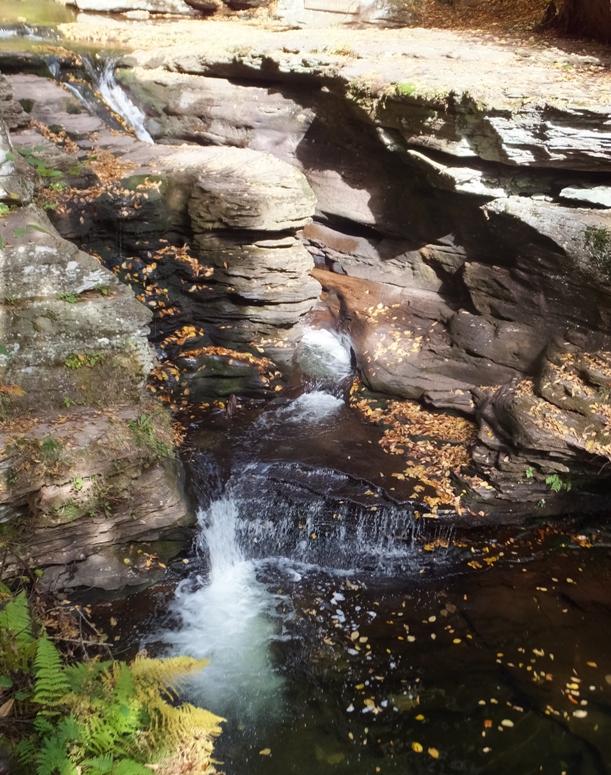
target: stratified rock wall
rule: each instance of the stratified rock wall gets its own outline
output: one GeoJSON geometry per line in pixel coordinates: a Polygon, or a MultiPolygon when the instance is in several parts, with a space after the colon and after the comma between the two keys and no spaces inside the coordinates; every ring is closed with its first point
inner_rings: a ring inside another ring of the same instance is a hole
{"type": "MultiPolygon", "coordinates": [[[[529,52],[491,46],[442,51],[433,31],[419,31],[419,38],[406,31],[401,50],[389,35],[387,49],[375,59],[365,33],[345,48],[306,41],[301,33],[265,34],[239,49],[169,49],[160,55],[143,54],[128,58],[122,80],[147,107],[150,129],[161,142],[192,141],[204,144],[263,148],[302,169],[317,197],[315,222],[304,228],[306,244],[318,267],[314,275],[340,305],[344,329],[350,334],[362,379],[373,390],[476,416],[481,427],[474,457],[478,476],[462,482],[475,503],[509,509],[512,498],[525,498],[513,485],[526,472],[541,479],[574,475],[593,479],[611,457],[611,371],[608,366],[611,343],[611,198],[604,172],[611,167],[611,138],[607,105],[591,96],[584,81],[579,99],[549,65],[553,55],[544,55],[528,70],[529,52]],[[496,82],[506,67],[508,82],[493,93],[485,77],[496,82]]],[[[577,69],[582,60],[568,56],[562,66],[577,69]]],[[[544,508],[554,509],[552,493],[544,508]]]]}
{"type": "MultiPolygon", "coordinates": [[[[157,554],[160,539],[172,535],[193,518],[181,486],[181,470],[176,460],[169,414],[146,395],[144,382],[156,359],[147,337],[151,313],[134,298],[133,292],[98,261],[61,237],[34,196],[43,194],[44,178],[58,173],[37,157],[36,168],[24,160],[33,158],[18,142],[13,147],[4,122],[0,119],[2,206],[0,225],[0,512],[3,577],[21,573],[28,567],[44,568],[43,584],[56,588],[87,585],[111,589],[148,582],[164,573],[157,554]]],[[[63,154],[50,142],[56,156],[45,156],[46,163],[63,154]]],[[[9,91],[6,81],[0,81],[2,94],[9,91]]],[[[167,555],[180,549],[175,543],[167,555]]]]}

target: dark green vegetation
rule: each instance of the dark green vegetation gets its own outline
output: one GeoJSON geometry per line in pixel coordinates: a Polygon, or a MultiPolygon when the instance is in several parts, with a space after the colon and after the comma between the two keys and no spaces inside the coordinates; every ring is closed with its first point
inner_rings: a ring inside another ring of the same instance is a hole
{"type": "Polygon", "coordinates": [[[67,659],[58,649],[39,619],[32,616],[25,591],[14,594],[0,583],[0,715],[4,721],[0,745],[10,751],[25,773],[72,775],[83,773],[90,775],[145,775],[151,771],[143,766],[176,755],[186,743],[193,757],[193,739],[200,743],[194,759],[201,769],[208,767],[212,737],[219,733],[221,719],[202,709],[180,702],[175,688],[181,676],[201,669],[206,661],[182,657],[160,661],[140,656],[130,663],[97,658],[81,660],[67,659]]]}

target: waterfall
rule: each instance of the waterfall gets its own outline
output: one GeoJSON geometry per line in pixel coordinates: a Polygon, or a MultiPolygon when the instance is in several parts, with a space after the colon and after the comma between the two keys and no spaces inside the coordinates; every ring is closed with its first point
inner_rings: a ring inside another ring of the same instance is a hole
{"type": "Polygon", "coordinates": [[[278,706],[282,680],[273,672],[268,653],[268,644],[276,633],[276,624],[273,616],[274,598],[257,579],[255,562],[245,559],[236,539],[237,508],[232,498],[224,498],[211,504],[209,509],[198,514],[201,530],[197,550],[208,556],[209,574],[205,583],[200,579],[185,582],[178,587],[173,608],[179,621],[179,629],[165,634],[164,640],[171,644],[171,652],[210,660],[210,665],[189,682],[189,694],[218,713],[238,713],[245,719],[263,714],[273,715],[278,706]]]}
{"type": "MultiPolygon", "coordinates": [[[[295,356],[307,390],[291,403],[266,408],[244,436],[244,455],[235,457],[235,468],[224,489],[199,515],[199,534],[196,547],[201,574],[179,584],[171,611],[176,625],[161,636],[171,653],[209,659],[211,663],[188,683],[190,699],[219,714],[246,724],[281,716],[284,700],[284,679],[274,668],[272,654],[290,625],[291,608],[289,592],[294,585],[318,586],[320,578],[333,578],[338,582],[360,571],[383,578],[397,572],[412,572],[424,559],[413,550],[413,539],[423,532],[423,520],[416,520],[411,508],[397,506],[383,497],[369,504],[345,497],[353,481],[345,474],[328,469],[299,467],[283,462],[267,463],[260,459],[261,443],[278,440],[295,444],[323,422],[327,430],[336,420],[345,402],[338,394],[352,374],[351,352],[340,336],[330,331],[308,329],[295,356]]],[[[210,479],[210,459],[204,454],[201,478],[210,479]]],[[[340,613],[336,613],[338,628],[352,627],[340,613]]],[[[356,654],[349,639],[348,653],[356,654]]]]}
{"type": "Polygon", "coordinates": [[[130,99],[127,94],[116,81],[114,75],[114,60],[108,59],[104,64],[101,72],[97,78],[96,86],[108,106],[124,119],[134,131],[138,139],[144,142],[152,144],[153,140],[145,127],[145,114],[130,99]]]}
{"type": "Polygon", "coordinates": [[[83,54],[82,60],[91,77],[93,90],[85,84],[76,81],[72,82],[62,76],[60,62],[56,57],[50,56],[47,61],[47,65],[53,77],[60,82],[78,99],[82,102],[89,112],[109,121],[108,108],[123,119],[133,130],[139,140],[150,144],[154,142],[145,127],[145,114],[131,100],[123,88],[116,82],[114,74],[116,60],[112,58],[105,59],[101,65],[83,54]],[[105,104],[104,109],[100,109],[100,98],[96,95],[100,95],[105,104]]]}
{"type": "Polygon", "coordinates": [[[314,380],[316,386],[324,388],[329,392],[336,392],[342,384],[352,373],[351,352],[345,341],[339,334],[326,329],[308,328],[304,334],[296,352],[296,361],[302,373],[314,380]]]}

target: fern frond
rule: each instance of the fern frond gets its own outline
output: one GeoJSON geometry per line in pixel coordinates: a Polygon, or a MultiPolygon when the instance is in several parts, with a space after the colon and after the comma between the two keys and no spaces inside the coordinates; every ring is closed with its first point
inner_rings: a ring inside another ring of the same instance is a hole
{"type": "Polygon", "coordinates": [[[115,763],[115,760],[113,755],[109,753],[104,755],[83,760],[81,764],[83,771],[87,773],[87,775],[106,775],[112,771],[115,763]]]}
{"type": "Polygon", "coordinates": [[[13,753],[18,761],[25,766],[33,764],[35,761],[38,749],[35,738],[29,737],[23,737],[14,748],[13,753]]]}
{"type": "Polygon", "coordinates": [[[199,671],[209,664],[209,659],[196,659],[186,656],[178,656],[160,660],[146,657],[136,657],[130,666],[132,674],[136,680],[143,679],[150,683],[173,689],[178,687],[182,678],[191,673],[199,671]]]}
{"type": "Polygon", "coordinates": [[[122,759],[117,762],[114,772],[114,775],[151,775],[151,770],[147,768],[143,765],[131,759],[122,759]]]}
{"type": "Polygon", "coordinates": [[[45,739],[36,757],[37,766],[36,771],[37,775],[78,775],[78,771],[71,755],[71,744],[79,740],[81,729],[74,717],[70,715],[61,719],[54,729],[54,733],[45,739]]]}
{"type": "Polygon", "coordinates": [[[38,641],[36,655],[34,663],[35,680],[33,701],[51,708],[58,705],[68,692],[70,688],[64,672],[62,660],[55,646],[47,637],[43,636],[38,641]]]}
{"type": "Polygon", "coordinates": [[[74,694],[82,694],[88,688],[88,684],[92,684],[97,681],[98,677],[112,665],[112,661],[94,661],[90,662],[79,662],[66,667],[64,672],[70,689],[74,694]]]}
{"type": "Polygon", "coordinates": [[[29,644],[33,641],[32,631],[32,622],[25,593],[22,591],[21,593],[7,602],[0,610],[0,633],[6,633],[11,635],[15,640],[18,647],[29,644]]]}
{"type": "Polygon", "coordinates": [[[34,720],[34,726],[36,730],[40,736],[45,737],[53,734],[55,727],[44,714],[38,714],[34,720]]]}

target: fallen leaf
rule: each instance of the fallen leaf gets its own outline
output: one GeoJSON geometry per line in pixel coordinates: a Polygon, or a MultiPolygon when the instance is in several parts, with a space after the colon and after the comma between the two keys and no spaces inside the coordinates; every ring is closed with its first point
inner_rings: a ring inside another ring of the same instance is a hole
{"type": "Polygon", "coordinates": [[[417,753],[422,753],[423,751],[423,747],[420,743],[416,742],[413,742],[411,748],[412,746],[413,751],[417,753]]]}
{"type": "Polygon", "coordinates": [[[5,702],[0,708],[0,718],[4,718],[9,715],[13,707],[15,701],[14,698],[11,698],[5,702]]]}
{"type": "Polygon", "coordinates": [[[428,748],[428,753],[432,758],[437,759],[439,758],[439,753],[437,749],[433,748],[428,748]]]}
{"type": "Polygon", "coordinates": [[[267,756],[271,754],[271,749],[269,748],[264,748],[258,753],[261,755],[267,756]]]}

